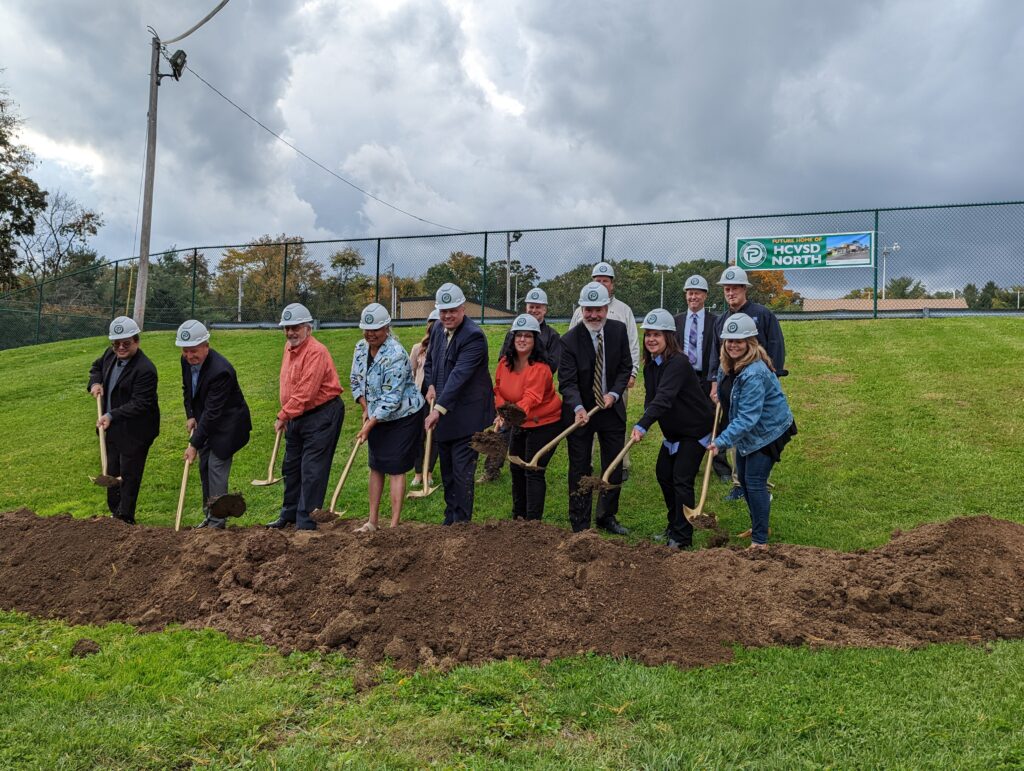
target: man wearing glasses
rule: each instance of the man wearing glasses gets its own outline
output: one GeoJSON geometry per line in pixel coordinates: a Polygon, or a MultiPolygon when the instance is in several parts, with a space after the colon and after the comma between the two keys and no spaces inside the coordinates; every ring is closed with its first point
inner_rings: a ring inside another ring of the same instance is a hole
{"type": "Polygon", "coordinates": [[[135,510],[149,448],[159,433],[160,418],[157,395],[157,370],[139,347],[140,329],[131,317],[119,316],[110,323],[109,334],[111,347],[91,365],[88,389],[93,396],[101,399],[103,414],[97,421],[97,428],[105,429],[108,459],[107,474],[121,478],[121,484],[107,488],[107,503],[112,516],[130,524],[135,524],[135,510]]]}

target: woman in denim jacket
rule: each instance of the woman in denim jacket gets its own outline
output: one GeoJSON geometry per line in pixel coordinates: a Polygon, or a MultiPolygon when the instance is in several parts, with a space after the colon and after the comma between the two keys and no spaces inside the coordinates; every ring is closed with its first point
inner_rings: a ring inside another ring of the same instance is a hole
{"type": "Polygon", "coordinates": [[[752,548],[764,548],[767,544],[771,495],[768,491],[767,481],[773,465],[779,461],[782,450],[796,430],[793,416],[780,386],[770,358],[758,341],[756,324],[747,314],[737,313],[728,318],[721,334],[720,368],[717,376],[719,384],[726,374],[734,377],[727,427],[708,449],[712,456],[735,445],[737,452],[737,471],[751,517],[752,548]]]}
{"type": "Polygon", "coordinates": [[[362,310],[359,324],[365,338],[355,346],[350,377],[352,396],[363,409],[363,423],[356,440],[368,442],[369,454],[369,519],[357,532],[371,532],[377,529],[380,503],[385,475],[390,477],[391,527],[398,525],[405,492],[405,474],[413,468],[417,460],[422,423],[421,411],[424,401],[412,374],[409,357],[400,342],[390,334],[391,319],[386,309],[378,303],[373,303],[362,310]]]}

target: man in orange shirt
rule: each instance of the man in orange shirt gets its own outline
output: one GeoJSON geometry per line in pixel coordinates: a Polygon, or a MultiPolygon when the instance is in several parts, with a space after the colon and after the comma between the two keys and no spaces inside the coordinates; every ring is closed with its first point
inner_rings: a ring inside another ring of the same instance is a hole
{"type": "Polygon", "coordinates": [[[284,309],[279,326],[284,328],[287,340],[280,373],[280,396],[281,408],[274,423],[275,431],[285,430],[285,456],[283,464],[284,501],[278,518],[267,526],[279,529],[293,524],[297,530],[315,530],[317,525],[309,516],[310,512],[323,506],[330,470],[344,417],[344,406],[339,397],[343,390],[332,358],[326,347],[312,336],[312,317],[306,306],[293,302],[284,309]]]}

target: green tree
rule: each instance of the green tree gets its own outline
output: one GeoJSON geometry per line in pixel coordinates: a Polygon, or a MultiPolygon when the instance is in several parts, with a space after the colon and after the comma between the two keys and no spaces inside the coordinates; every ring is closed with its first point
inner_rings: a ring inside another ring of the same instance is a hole
{"type": "Polygon", "coordinates": [[[16,142],[15,135],[20,121],[5,89],[0,88],[0,290],[11,290],[22,284],[18,274],[21,261],[17,248],[18,239],[30,237],[35,233],[35,217],[47,207],[46,194],[27,174],[34,164],[34,157],[27,147],[16,142]]]}
{"type": "Polygon", "coordinates": [[[918,299],[927,298],[928,294],[926,288],[920,281],[916,281],[910,277],[904,276],[900,276],[889,280],[886,285],[885,299],[918,299]]]}
{"type": "Polygon", "coordinates": [[[978,288],[972,283],[965,285],[962,293],[968,308],[973,309],[977,307],[978,297],[978,288]]]}
{"type": "MultiPolygon", "coordinates": [[[[460,287],[469,300],[479,300],[482,288],[484,263],[482,258],[460,251],[451,253],[445,262],[433,265],[426,272],[423,277],[423,282],[426,293],[434,294],[441,285],[449,282],[454,283],[460,287]]],[[[382,289],[381,297],[385,296],[382,289]]]]}
{"type": "Polygon", "coordinates": [[[364,262],[362,255],[353,247],[346,247],[331,256],[330,261],[331,274],[324,281],[323,312],[326,317],[341,320],[350,320],[355,318],[359,312],[372,298],[374,283],[371,277],[361,272],[364,262]]]}

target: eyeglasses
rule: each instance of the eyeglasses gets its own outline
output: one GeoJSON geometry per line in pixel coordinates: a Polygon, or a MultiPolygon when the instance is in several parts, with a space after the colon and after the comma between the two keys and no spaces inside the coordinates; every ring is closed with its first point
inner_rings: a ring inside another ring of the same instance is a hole
{"type": "Polygon", "coordinates": [[[126,338],[128,339],[117,340],[111,342],[111,347],[115,349],[124,348],[130,348],[134,341],[132,338],[126,338]]]}

